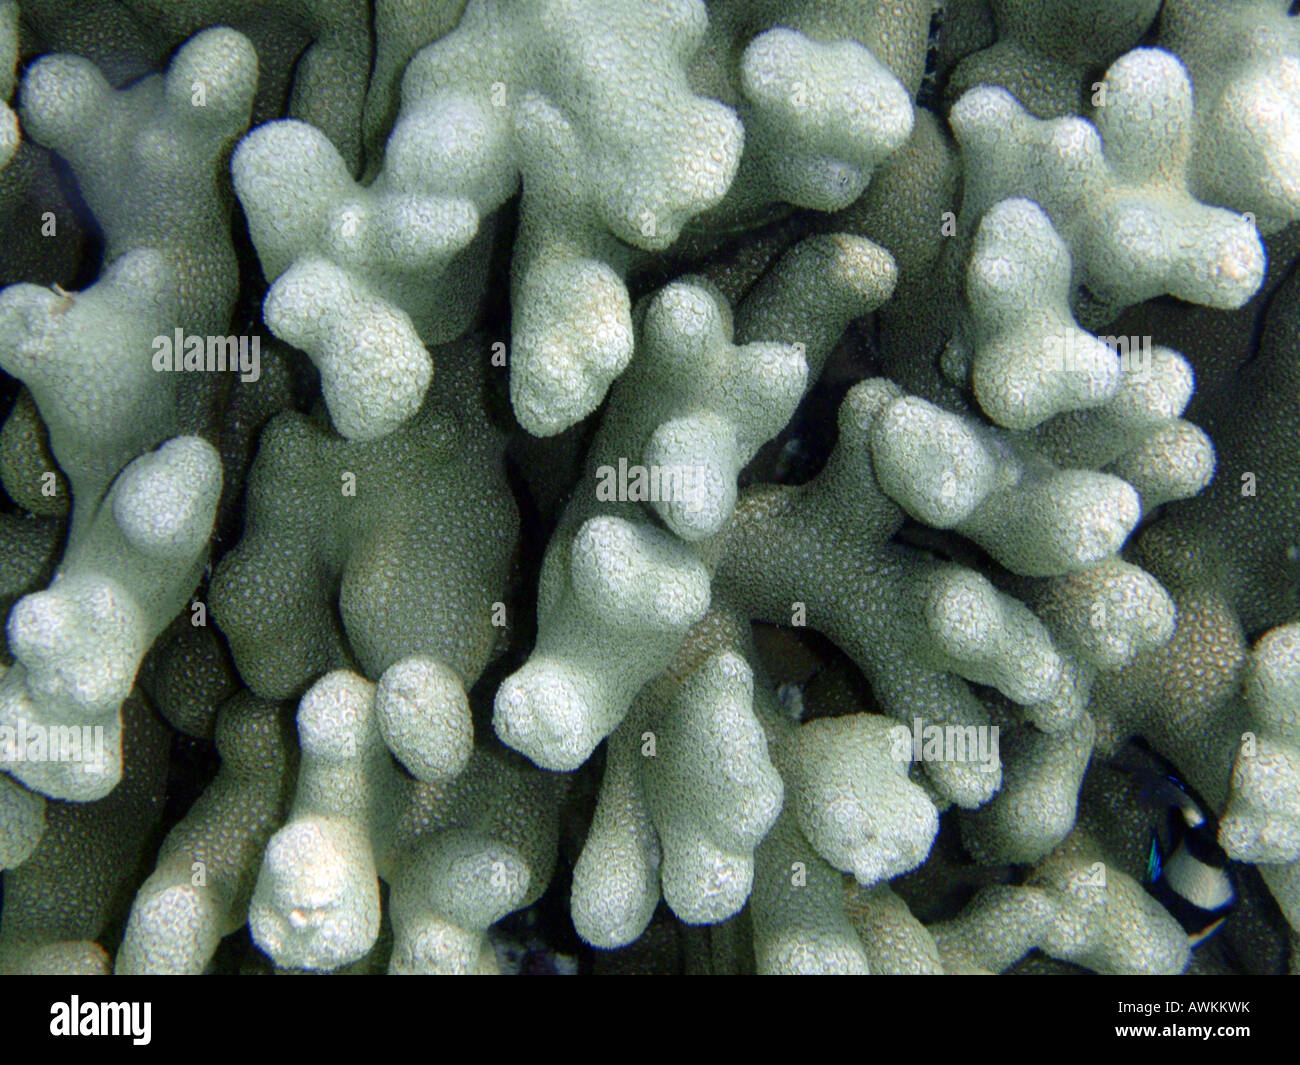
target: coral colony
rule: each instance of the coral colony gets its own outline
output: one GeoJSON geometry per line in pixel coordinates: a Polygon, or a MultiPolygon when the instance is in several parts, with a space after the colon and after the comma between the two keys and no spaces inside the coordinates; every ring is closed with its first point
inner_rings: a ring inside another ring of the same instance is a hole
{"type": "Polygon", "coordinates": [[[3,660],[0,688],[0,970],[21,973],[351,972],[1276,973],[1300,969],[1300,21],[1276,0],[0,0],[0,308],[3,660]]]}

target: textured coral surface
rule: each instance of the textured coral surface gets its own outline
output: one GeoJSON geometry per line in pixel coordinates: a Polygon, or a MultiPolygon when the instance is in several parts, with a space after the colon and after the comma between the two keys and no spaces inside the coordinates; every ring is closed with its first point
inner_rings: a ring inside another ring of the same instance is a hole
{"type": "Polygon", "coordinates": [[[0,821],[0,973],[940,973],[1279,974],[1300,966],[1300,17],[1276,0],[0,0],[0,821]]]}

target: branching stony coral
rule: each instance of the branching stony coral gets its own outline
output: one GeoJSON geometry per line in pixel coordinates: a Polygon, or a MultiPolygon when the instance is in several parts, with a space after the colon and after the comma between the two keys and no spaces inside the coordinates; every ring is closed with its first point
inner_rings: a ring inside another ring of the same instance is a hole
{"type": "MultiPolygon", "coordinates": [[[[236,161],[235,177],[271,287],[268,326],[318,359],[358,358],[357,341],[338,334],[369,318],[369,329],[391,335],[371,344],[376,363],[351,369],[357,380],[389,376],[400,393],[381,406],[393,413],[364,427],[334,413],[344,435],[380,436],[417,407],[430,374],[421,343],[451,340],[463,330],[480,287],[464,273],[485,251],[474,235],[497,208],[525,184],[513,282],[515,294],[512,388],[520,421],[533,432],[557,432],[591,411],[632,354],[627,295],[619,276],[627,255],[623,242],[658,249],[671,242],[689,217],[719,200],[734,173],[740,145],[740,123],[725,107],[691,93],[683,66],[705,27],[703,7],[688,1],[664,6],[532,3],[513,8],[490,2],[470,3],[454,31],[415,54],[403,75],[402,107],[385,150],[384,168],[366,189],[352,188],[334,147],[307,127],[270,126],[249,141],[236,161]],[[302,326],[341,300],[361,302],[340,324],[321,323],[310,338],[302,326]],[[286,181],[304,167],[313,173],[313,200],[301,201],[286,181]]],[[[345,371],[323,365],[327,402],[338,408],[330,377],[345,371]]]]}
{"type": "Polygon", "coordinates": [[[272,833],[286,815],[294,757],[279,706],[240,692],[222,705],[216,724],[216,746],[223,762],[216,777],[159,849],[157,866],[137,894],[114,966],[119,973],[202,973],[222,937],[244,926],[262,853],[272,833]]]}
{"type": "Polygon", "coordinates": [[[519,921],[548,921],[541,950],[581,953],[580,968],[677,967],[672,942],[691,942],[686,967],[757,973],[1281,972],[1300,934],[1300,583],[1295,165],[1300,24],[1281,0],[897,0],[299,1],[0,1],[0,226],[6,240],[0,324],[7,415],[0,436],[0,596],[8,615],[0,693],[0,968],[14,972],[196,973],[237,969],[415,973],[495,972],[519,921]],[[1173,776],[1234,865],[1237,903],[1218,936],[1199,943],[1146,865],[1165,813],[1143,780],[1173,776]],[[257,367],[212,365],[221,350],[258,353],[257,367]]]}
{"type": "Polygon", "coordinates": [[[0,170],[7,165],[18,147],[19,130],[17,117],[9,107],[7,102],[13,90],[18,56],[18,8],[15,0],[11,0],[0,9],[0,60],[4,65],[4,71],[0,78],[0,96],[4,97],[3,111],[0,111],[0,170]]]}
{"type": "Polygon", "coordinates": [[[8,632],[10,648],[17,661],[0,682],[0,719],[9,731],[6,769],[28,786],[53,797],[83,801],[101,797],[114,787],[121,773],[118,708],[130,692],[141,658],[168,618],[180,608],[201,570],[220,485],[220,464],[210,444],[194,437],[181,437],[133,461],[119,477],[83,538],[69,546],[49,590],[24,597],[11,610],[8,632]],[[70,728],[78,732],[86,725],[106,733],[106,749],[67,763],[55,757],[26,761],[16,739],[30,729],[70,728]]]}
{"type": "Polygon", "coordinates": [[[212,238],[227,225],[229,197],[220,175],[222,154],[245,125],[256,79],[256,55],[242,36],[217,28],[199,35],[176,55],[166,78],[152,77],[115,94],[92,65],[76,56],[46,56],[28,69],[23,82],[23,120],[28,133],[68,158],[77,174],[78,184],[105,235],[103,276],[84,292],[68,294],[31,284],[5,288],[0,311],[0,365],[27,383],[49,432],[51,453],[67,476],[75,500],[72,538],[88,523],[113,477],[134,457],[184,429],[199,427],[210,382],[154,371],[153,339],[175,332],[204,337],[224,332],[239,283],[234,250],[226,240],[212,238]],[[106,335],[117,342],[105,351],[106,335]]]}
{"type": "Polygon", "coordinates": [[[480,752],[449,786],[417,783],[399,772],[386,751],[380,718],[390,690],[343,671],[328,674],[305,695],[298,718],[303,763],[289,820],[269,841],[248,916],[254,940],[280,965],[327,970],[362,957],[373,945],[379,926],[378,874],[390,883],[394,941],[388,971],[407,973],[473,973],[495,965],[484,933],[493,922],[539,896],[549,877],[555,849],[555,780],[534,769],[511,767],[480,752]]]}
{"type": "Polygon", "coordinates": [[[253,120],[259,122],[288,113],[324,129],[355,170],[360,164],[361,114],[372,50],[367,7],[344,0],[291,0],[287,3],[266,4],[256,0],[187,0],[90,0],[72,5],[55,0],[27,0],[20,9],[33,54],[69,51],[81,55],[101,68],[116,87],[166,63],[167,55],[204,28],[222,25],[246,35],[261,58],[261,76],[253,120]]]}
{"type": "Polygon", "coordinates": [[[245,683],[264,699],[296,698],[322,671],[355,663],[375,680],[398,661],[417,655],[437,660],[451,690],[474,684],[495,643],[494,606],[504,598],[506,573],[517,520],[501,466],[499,443],[465,385],[439,402],[431,395],[421,416],[381,442],[363,445],[344,441],[303,416],[287,412],[267,425],[250,475],[244,537],[215,569],[210,602],[245,683]]]}
{"type": "MultiPolygon", "coordinates": [[[[169,736],[143,700],[133,695],[125,705],[124,773],[120,785],[98,803],[54,802],[46,804],[38,842],[21,864],[5,871],[5,909],[0,918],[0,971],[15,973],[91,973],[111,971],[111,959],[100,942],[110,922],[116,919],[119,899],[134,866],[139,862],[160,813],[160,803],[166,784],[169,736]]],[[[6,834],[12,822],[6,818],[6,834]]]]}
{"type": "Polygon", "coordinates": [[[1159,43],[1184,61],[1196,86],[1196,153],[1192,170],[1199,199],[1254,214],[1261,232],[1269,233],[1297,220],[1298,190],[1295,181],[1294,139],[1289,135],[1300,93],[1296,64],[1298,29],[1286,5],[1279,2],[1228,3],[1199,0],[1177,0],[1163,6],[1159,43]]]}
{"type": "Polygon", "coordinates": [[[1089,69],[1105,65],[1138,44],[1161,9],[1161,0],[1069,0],[1051,5],[1025,0],[996,0],[990,5],[998,27],[998,39],[988,47],[968,56],[957,66],[947,86],[949,98],[955,100],[968,89],[981,85],[1002,85],[1011,91],[1028,111],[1041,118],[1074,114],[1093,93],[1084,80],[1089,69]]]}
{"type": "Polygon", "coordinates": [[[496,698],[496,730],[506,741],[549,769],[575,769],[621,720],[637,691],[668,666],[688,629],[703,617],[709,602],[709,568],[690,545],[720,531],[731,514],[738,470],[792,412],[812,365],[823,363],[841,328],[853,316],[879,304],[892,286],[893,265],[887,254],[866,242],[818,240],[792,250],[738,316],[740,339],[756,338],[742,347],[732,346],[726,304],[703,287],[678,284],[659,293],[644,310],[641,329],[645,354],[640,369],[620,382],[591,451],[588,468],[547,551],[539,587],[539,643],[528,663],[501,686],[496,698]],[[621,463],[678,472],[680,483],[663,487],[657,510],[676,537],[645,521],[630,490],[610,499],[596,483],[621,463]],[[784,349],[758,340],[783,326],[799,339],[784,349]]]}
{"type": "Polygon", "coordinates": [[[830,211],[853,202],[866,186],[874,168],[906,139],[914,121],[911,100],[923,74],[931,5],[921,0],[897,4],[832,5],[783,0],[752,3],[717,0],[709,4],[709,30],[691,69],[692,81],[734,107],[744,123],[746,145],[737,177],[718,216],[732,220],[768,210],[780,202],[830,211]]]}

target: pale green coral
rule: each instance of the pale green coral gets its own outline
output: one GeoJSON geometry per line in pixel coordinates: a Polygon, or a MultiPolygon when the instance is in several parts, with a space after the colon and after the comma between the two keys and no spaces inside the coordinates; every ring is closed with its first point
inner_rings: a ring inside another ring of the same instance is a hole
{"type": "Polygon", "coordinates": [[[674,913],[689,924],[718,923],[739,911],[748,899],[753,881],[753,852],[772,825],[782,804],[782,782],[768,758],[767,740],[753,710],[755,678],[744,659],[729,651],[707,654],[708,639],[694,654],[707,658],[678,683],[668,679],[646,688],[610,741],[599,806],[575,870],[571,905],[576,929],[588,941],[603,947],[623,946],[643,933],[661,892],[674,913]]]}
{"type": "Polygon", "coordinates": [[[950,120],[962,148],[965,177],[962,223],[973,228],[989,208],[1007,198],[1021,196],[1037,201],[1071,251],[1073,286],[1085,286],[1092,298],[1111,311],[1163,294],[1222,308],[1240,308],[1259,286],[1264,272],[1263,248],[1253,224],[1236,213],[1198,202],[1188,186],[1193,117],[1191,80],[1175,57],[1159,50],[1138,48],[1112,65],[1105,78],[1106,101],[1090,122],[1073,116],[1049,121],[1032,118],[1005,90],[988,87],[973,88],[954,105],[950,120]]]}
{"type": "Polygon", "coordinates": [[[1027,110],[1041,118],[1053,118],[1077,112],[1084,99],[1092,98],[1085,77],[1089,70],[1106,64],[1138,44],[1161,9],[1161,0],[1057,0],[1048,4],[1038,0],[994,0],[991,6],[1000,37],[991,46],[964,59],[956,68],[949,82],[949,94],[954,98],[976,85],[1000,85],[1010,90],[1027,110]]]}
{"type": "Polygon", "coordinates": [[[18,9],[16,0],[7,0],[0,8],[0,170],[4,169],[17,150],[20,137],[17,117],[7,104],[15,85],[15,77],[18,55],[18,9]]]}
{"type": "Polygon", "coordinates": [[[27,383],[49,433],[49,446],[73,492],[73,540],[86,528],[110,482],[129,461],[183,429],[198,429],[199,384],[189,376],[155,371],[156,337],[171,338],[176,330],[201,337],[223,333],[239,281],[235,253],[228,240],[212,238],[227,226],[229,203],[219,184],[221,154],[246,124],[256,78],[256,58],[247,40],[232,31],[217,28],[199,35],[177,54],[166,78],[152,77],[116,94],[92,64],[73,56],[46,56],[24,74],[22,117],[30,136],[67,157],[77,174],[81,192],[105,231],[105,271],[84,292],[64,293],[21,283],[0,292],[0,365],[27,383]]]}
{"type": "Polygon", "coordinates": [[[276,700],[296,697],[323,671],[355,664],[376,681],[393,664],[419,654],[442,664],[428,678],[430,695],[436,691],[464,706],[464,691],[485,667],[495,643],[494,604],[501,602],[517,514],[505,486],[498,442],[476,404],[456,402],[472,395],[473,382],[464,380],[442,400],[430,394],[419,416],[381,443],[348,442],[298,414],[286,413],[269,423],[250,475],[245,536],[217,567],[210,596],[214,617],[229,642],[241,677],[258,696],[276,700]]]}
{"type": "Polygon", "coordinates": [[[115,972],[131,974],[201,974],[222,937],[240,928],[247,920],[247,909],[265,845],[287,810],[295,758],[279,706],[241,693],[222,706],[217,723],[216,744],[223,763],[216,777],[162,845],[155,870],[138,891],[115,963],[115,972]]]}
{"type": "Polygon", "coordinates": [[[1187,67],[1195,86],[1196,149],[1192,170],[1197,198],[1252,214],[1263,233],[1271,233],[1300,218],[1300,186],[1297,181],[1295,134],[1300,96],[1300,28],[1284,0],[1167,0],[1162,10],[1159,43],[1178,55],[1187,67]]]}
{"type": "Polygon", "coordinates": [[[785,202],[824,211],[847,207],[866,187],[874,169],[906,140],[914,122],[912,101],[923,72],[931,5],[928,0],[831,6],[799,0],[763,0],[757,3],[714,0],[709,5],[709,27],[700,51],[691,62],[692,83],[736,109],[745,127],[745,147],[736,179],[723,205],[709,220],[749,219],[785,202]]]}
{"type": "Polygon", "coordinates": [[[0,103],[22,73],[20,136],[0,119],[0,244],[13,285],[0,295],[0,366],[19,375],[0,441],[0,591],[14,663],[0,680],[0,804],[0,968],[15,972],[478,972],[634,968],[787,973],[1282,972],[1293,949],[1300,881],[1296,706],[1296,242],[1291,232],[1295,24],[1281,0],[1135,0],[881,0],[847,5],[808,0],[289,0],[0,1],[0,103]],[[1145,786],[1147,775],[1182,780],[1233,861],[1237,906],[1212,940],[1152,882],[1148,847],[1168,812],[1145,786]],[[154,369],[158,339],[255,335],[267,326],[259,378],[154,369]]]}
{"type": "Polygon", "coordinates": [[[5,871],[5,905],[0,921],[0,973],[90,975],[111,971],[111,960],[99,941],[117,911],[118,899],[147,848],[148,838],[160,816],[166,781],[169,735],[141,698],[131,697],[122,712],[130,724],[124,731],[124,771],[121,783],[105,798],[97,802],[52,802],[45,804],[44,831],[34,851],[18,868],[5,871]]]}
{"type": "Polygon", "coordinates": [[[1300,767],[1295,750],[1300,740],[1300,707],[1297,703],[1297,686],[1300,682],[1300,663],[1297,658],[1298,627],[1294,624],[1270,631],[1253,650],[1244,683],[1244,693],[1258,731],[1246,734],[1235,766],[1232,785],[1233,794],[1220,828],[1226,851],[1238,859],[1272,864],[1300,860],[1300,817],[1294,799],[1300,792],[1296,782],[1300,767]]]}
{"type": "Polygon", "coordinates": [[[221,480],[220,462],[214,450],[201,439],[183,436],[132,462],[118,479],[83,537],[67,551],[48,590],[23,597],[10,612],[7,638],[17,662],[0,683],[0,725],[4,730],[5,770],[31,788],[54,797],[84,801],[103,797],[116,786],[122,771],[119,708],[131,691],[139,664],[152,641],[184,603],[202,572],[221,480]],[[61,755],[29,759],[22,737],[42,735],[60,747],[61,755]],[[103,735],[92,744],[89,739],[92,728],[103,735]]]}
{"type": "Polygon", "coordinates": [[[656,295],[639,318],[644,347],[636,365],[618,384],[588,462],[588,471],[546,553],[539,593],[539,641],[527,665],[504,682],[496,698],[496,729],[504,740],[548,768],[576,769],[624,717],[636,691],[668,667],[691,626],[702,619],[709,602],[709,568],[689,545],[719,531],[732,511],[738,470],[793,411],[805,383],[808,363],[819,369],[850,317],[879,303],[893,286],[893,263],[884,252],[862,240],[817,238],[792,250],[737,312],[738,339],[750,340],[743,348],[730,345],[726,303],[699,285],[677,284],[656,295]],[[639,492],[603,493],[601,484],[627,466],[686,472],[690,486],[677,481],[652,505],[680,540],[644,522],[639,492]],[[782,334],[796,336],[803,350],[764,341],[782,334]],[[739,368],[754,366],[742,381],[739,368]]]}
{"type": "MultiPolygon", "coordinates": [[[[470,244],[482,222],[524,183],[521,225],[515,257],[511,382],[516,414],[531,431],[553,434],[591,412],[631,356],[630,307],[620,274],[628,258],[623,244],[662,249],[674,240],[686,220],[720,200],[734,173],[740,146],[740,125],[727,108],[690,92],[683,65],[705,30],[703,5],[684,0],[651,10],[632,4],[566,6],[540,0],[511,11],[491,0],[473,0],[453,32],[417,53],[404,72],[401,110],[385,151],[385,165],[370,186],[353,188],[337,151],[306,126],[272,125],[243,147],[235,165],[236,180],[272,290],[268,324],[323,362],[357,357],[347,341],[304,332],[322,305],[344,294],[383,333],[368,363],[329,370],[351,382],[380,375],[395,392],[372,422],[345,416],[340,427],[347,435],[380,436],[417,407],[429,377],[418,344],[450,340],[464,330],[479,285],[451,258],[470,244]],[[304,204],[285,185],[304,166],[328,183],[304,204]]],[[[345,381],[337,392],[327,384],[327,397],[336,409],[345,381]]],[[[483,241],[467,253],[482,266],[483,241]]]]}
{"type": "Polygon", "coordinates": [[[254,938],[281,967],[331,970],[366,955],[379,932],[379,876],[389,881],[395,939],[389,972],[460,973],[492,971],[495,965],[485,935],[488,926],[538,897],[546,885],[554,858],[555,784],[538,771],[517,768],[484,751],[477,751],[469,768],[449,788],[416,783],[400,773],[384,746],[375,709],[375,687],[353,673],[331,672],[315,684],[299,706],[298,727],[303,759],[289,821],[269,841],[251,901],[249,923],[254,938]]]}

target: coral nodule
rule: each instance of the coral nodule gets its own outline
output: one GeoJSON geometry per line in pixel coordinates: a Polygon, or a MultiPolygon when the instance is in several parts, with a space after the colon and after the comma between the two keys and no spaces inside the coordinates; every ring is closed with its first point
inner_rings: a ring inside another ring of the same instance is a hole
{"type": "Polygon", "coordinates": [[[1300,25],[1287,0],[197,0],[0,0],[0,600],[0,973],[572,972],[1269,974],[1300,970],[1300,25]]]}

